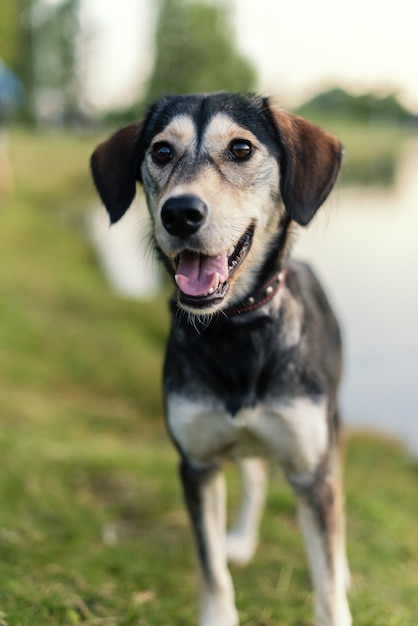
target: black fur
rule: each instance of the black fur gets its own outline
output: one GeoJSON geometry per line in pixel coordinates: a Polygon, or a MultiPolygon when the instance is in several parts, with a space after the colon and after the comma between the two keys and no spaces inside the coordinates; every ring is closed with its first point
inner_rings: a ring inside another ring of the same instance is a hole
{"type": "Polygon", "coordinates": [[[183,457],[180,463],[179,470],[180,478],[182,483],[185,501],[190,517],[194,522],[192,527],[198,552],[199,558],[206,580],[213,585],[213,578],[212,565],[208,548],[205,538],[203,492],[204,486],[214,475],[220,468],[214,467],[197,468],[190,464],[186,457],[183,457]]]}
{"type": "Polygon", "coordinates": [[[213,394],[222,399],[227,412],[234,415],[242,408],[249,408],[261,403],[267,396],[279,398],[283,396],[315,398],[325,394],[334,399],[341,374],[341,338],[338,324],[322,288],[307,265],[292,261],[288,265],[286,283],[292,294],[303,305],[302,336],[297,344],[289,348],[282,347],[286,332],[286,311],[283,307],[274,315],[259,309],[245,315],[228,318],[219,315],[206,326],[200,325],[198,330],[176,311],[172,309],[172,328],[167,348],[164,372],[164,388],[167,395],[174,392],[182,394],[191,399],[213,394]]]}

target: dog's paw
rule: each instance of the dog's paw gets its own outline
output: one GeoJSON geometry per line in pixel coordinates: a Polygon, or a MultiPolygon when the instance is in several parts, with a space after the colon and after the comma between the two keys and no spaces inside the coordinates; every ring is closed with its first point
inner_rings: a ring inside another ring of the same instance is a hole
{"type": "Polygon", "coordinates": [[[349,591],[351,587],[351,574],[347,559],[345,559],[343,566],[344,567],[343,574],[343,578],[346,592],[347,591],[349,591]]]}
{"type": "Polygon", "coordinates": [[[343,592],[338,599],[331,603],[327,603],[323,601],[317,601],[315,604],[315,626],[352,626],[352,618],[347,599],[343,592]]]}
{"type": "Polygon", "coordinates": [[[199,626],[239,626],[239,621],[238,614],[235,607],[228,605],[215,603],[205,609],[201,614],[199,626]]]}
{"type": "Polygon", "coordinates": [[[226,553],[228,561],[243,567],[248,564],[254,555],[257,545],[257,538],[254,536],[250,537],[231,531],[226,535],[226,553]]]}

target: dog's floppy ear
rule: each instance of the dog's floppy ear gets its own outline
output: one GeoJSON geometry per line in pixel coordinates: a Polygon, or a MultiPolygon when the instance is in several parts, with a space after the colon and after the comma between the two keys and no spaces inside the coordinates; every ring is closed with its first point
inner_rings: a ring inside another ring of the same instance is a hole
{"type": "Polygon", "coordinates": [[[286,113],[277,108],[265,99],[266,112],[275,125],[281,153],[280,157],[281,193],[285,206],[290,218],[302,225],[307,225],[313,217],[330,192],[337,178],[340,169],[342,158],[342,146],[338,138],[298,116],[286,113]]]}
{"type": "Polygon", "coordinates": [[[140,181],[140,162],[143,157],[143,151],[141,139],[143,122],[135,122],[119,130],[98,146],[91,157],[91,169],[94,182],[101,198],[110,216],[111,223],[118,221],[130,206],[135,196],[136,190],[136,181],[140,181]]]}

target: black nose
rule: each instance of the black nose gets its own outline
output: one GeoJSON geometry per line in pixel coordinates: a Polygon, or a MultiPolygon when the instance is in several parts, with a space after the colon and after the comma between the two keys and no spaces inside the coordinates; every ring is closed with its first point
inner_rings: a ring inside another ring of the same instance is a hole
{"type": "Polygon", "coordinates": [[[201,199],[193,195],[183,195],[170,198],[163,204],[161,212],[161,218],[164,228],[172,235],[184,238],[196,232],[202,225],[206,219],[207,211],[207,206],[201,199]]]}

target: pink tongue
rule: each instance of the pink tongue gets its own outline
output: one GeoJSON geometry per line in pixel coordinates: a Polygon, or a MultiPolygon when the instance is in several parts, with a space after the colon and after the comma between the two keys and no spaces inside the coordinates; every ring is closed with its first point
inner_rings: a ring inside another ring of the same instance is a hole
{"type": "Polygon", "coordinates": [[[197,297],[206,295],[214,285],[217,272],[220,276],[220,283],[226,282],[228,274],[228,262],[226,252],[216,256],[208,256],[188,251],[184,251],[180,255],[176,278],[179,289],[185,294],[190,296],[197,297]]]}

